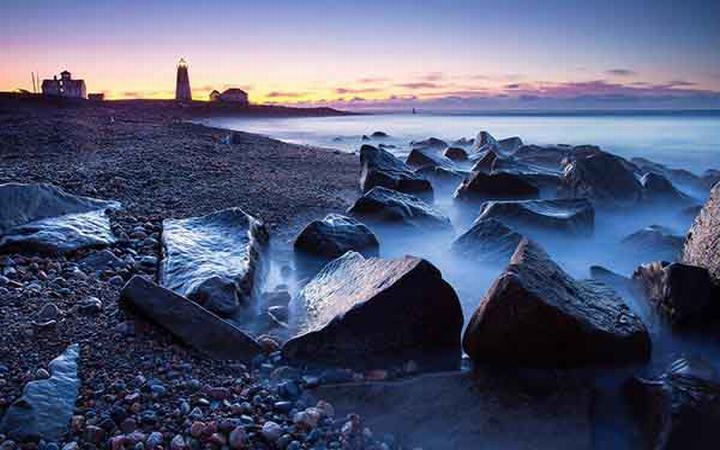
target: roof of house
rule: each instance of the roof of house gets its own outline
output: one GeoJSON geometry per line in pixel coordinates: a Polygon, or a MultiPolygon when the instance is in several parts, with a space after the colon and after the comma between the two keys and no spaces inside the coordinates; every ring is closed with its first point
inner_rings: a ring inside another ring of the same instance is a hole
{"type": "Polygon", "coordinates": [[[223,94],[243,94],[247,95],[247,94],[244,90],[237,88],[229,88],[224,91],[223,94]]]}

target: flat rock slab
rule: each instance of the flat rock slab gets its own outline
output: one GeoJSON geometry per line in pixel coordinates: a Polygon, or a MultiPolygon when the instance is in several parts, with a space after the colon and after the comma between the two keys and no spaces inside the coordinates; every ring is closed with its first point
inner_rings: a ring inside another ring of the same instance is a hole
{"type": "Polygon", "coordinates": [[[23,251],[45,253],[68,253],[82,248],[107,246],[115,243],[116,239],[111,230],[106,210],[120,208],[120,203],[73,195],[65,192],[60,188],[47,184],[29,184],[10,183],[0,185],[0,252],[23,251]]]}
{"type": "Polygon", "coordinates": [[[404,225],[417,228],[451,229],[450,219],[441,212],[419,198],[408,194],[381,187],[376,187],[363,195],[348,210],[349,214],[361,218],[378,222],[404,225]]]}
{"type": "Polygon", "coordinates": [[[563,271],[537,244],[525,239],[519,245],[506,269],[490,288],[467,326],[463,340],[463,349],[475,362],[496,362],[511,365],[546,367],[568,367],[586,364],[622,363],[647,359],[650,352],[650,337],[643,323],[612,289],[601,283],[575,280],[563,271]]]}
{"type": "Polygon", "coordinates": [[[554,450],[567,449],[579,450],[592,448],[591,397],[589,390],[569,381],[560,379],[538,387],[538,382],[504,376],[474,375],[467,373],[454,372],[425,375],[404,381],[347,384],[322,386],[312,391],[313,397],[326,400],[334,406],[338,418],[350,413],[357,413],[363,418],[363,424],[379,434],[390,433],[396,435],[404,448],[445,449],[550,449],[554,450]]]}
{"type": "Polygon", "coordinates": [[[268,233],[263,223],[238,208],[230,208],[203,216],[184,219],[167,219],[163,222],[162,241],[164,258],[161,263],[159,277],[161,285],[203,305],[212,311],[224,317],[231,317],[242,307],[249,306],[256,294],[264,272],[263,255],[268,238],[268,233]]]}
{"type": "Polygon", "coordinates": [[[693,265],[707,268],[716,283],[720,283],[720,182],[712,189],[708,200],[696,218],[687,235],[683,249],[682,262],[693,265]]]}
{"type": "Polygon", "coordinates": [[[142,315],[164,328],[188,345],[218,360],[249,360],[261,352],[259,344],[251,337],[231,323],[226,321],[192,301],[139,276],[134,276],[125,286],[121,293],[121,300],[128,303],[142,315]]]}
{"type": "Polygon", "coordinates": [[[595,213],[592,205],[587,199],[557,199],[555,200],[502,201],[487,202],[482,208],[478,220],[494,218],[512,226],[522,229],[539,229],[552,232],[558,232],[578,235],[589,234],[593,231],[595,213]]]}
{"type": "Polygon", "coordinates": [[[487,173],[480,171],[475,171],[458,187],[454,195],[455,199],[469,201],[479,201],[497,199],[530,199],[537,198],[540,194],[540,190],[521,175],[503,172],[493,173],[487,173]]]}
{"type": "Polygon", "coordinates": [[[78,363],[80,351],[78,344],[73,344],[49,364],[50,378],[32,381],[26,385],[20,398],[11,404],[0,423],[0,432],[17,441],[37,441],[42,439],[48,442],[58,442],[68,429],[73,413],[80,386],[80,381],[78,377],[78,363]]]}
{"type": "Polygon", "coordinates": [[[418,175],[406,164],[385,150],[368,145],[363,145],[360,150],[361,172],[360,186],[362,191],[366,192],[377,186],[380,186],[402,192],[431,197],[433,193],[432,185],[429,181],[418,175]]]}
{"type": "Polygon", "coordinates": [[[461,306],[454,290],[443,278],[439,270],[426,260],[409,256],[396,259],[365,258],[358,253],[349,252],[343,256],[331,262],[297,294],[291,303],[291,309],[296,313],[292,327],[300,333],[284,345],[283,352],[288,359],[353,366],[363,366],[375,361],[403,362],[411,359],[424,361],[437,358],[457,367],[460,354],[459,342],[463,321],[461,306]]]}

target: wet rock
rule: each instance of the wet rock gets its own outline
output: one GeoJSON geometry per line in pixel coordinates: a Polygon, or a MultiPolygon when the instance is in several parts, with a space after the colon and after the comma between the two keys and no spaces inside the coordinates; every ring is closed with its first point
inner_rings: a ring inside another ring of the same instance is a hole
{"type": "Polygon", "coordinates": [[[708,200],[696,218],[687,235],[683,249],[682,262],[688,264],[707,268],[716,284],[720,284],[720,182],[712,190],[708,200]]]}
{"type": "Polygon", "coordinates": [[[613,206],[625,206],[634,204],[641,200],[643,195],[643,190],[642,186],[629,166],[628,162],[617,156],[601,151],[593,146],[588,148],[575,148],[571,155],[572,160],[565,167],[561,189],[561,194],[567,197],[579,198],[584,197],[596,202],[613,206]]]}
{"type": "Polygon", "coordinates": [[[577,281],[567,274],[537,245],[525,238],[513,254],[510,264],[490,288],[467,326],[463,339],[463,349],[476,362],[494,362],[518,366],[567,367],[596,363],[619,363],[647,359],[650,351],[650,338],[644,325],[613,290],[604,285],[590,281],[577,281]]]}
{"type": "Polygon", "coordinates": [[[692,203],[692,199],[688,196],[677,189],[665,176],[651,172],[644,174],[640,180],[642,185],[644,197],[648,200],[655,202],[688,204],[692,203]]]}
{"type": "Polygon", "coordinates": [[[468,154],[463,148],[459,147],[449,147],[444,151],[443,155],[447,158],[453,161],[466,161],[468,158],[468,154]]]}
{"type": "Polygon", "coordinates": [[[294,244],[294,250],[328,259],[332,259],[344,255],[347,251],[354,250],[366,256],[377,256],[379,249],[379,241],[373,232],[365,225],[355,219],[337,214],[329,214],[322,220],[316,220],[307,225],[296,238],[294,244]]]}
{"type": "Polygon", "coordinates": [[[519,148],[523,146],[523,142],[520,137],[514,136],[497,141],[497,145],[504,153],[508,154],[512,154],[516,152],[519,148]]]}
{"type": "Polygon", "coordinates": [[[407,165],[413,167],[424,167],[428,166],[433,167],[443,167],[451,170],[454,166],[454,163],[449,159],[440,154],[436,150],[424,148],[413,148],[405,161],[407,165]]]}
{"type": "Polygon", "coordinates": [[[497,148],[498,144],[497,140],[487,131],[480,131],[475,138],[474,145],[476,149],[482,149],[497,148]]]}
{"type": "Polygon", "coordinates": [[[46,379],[33,381],[26,385],[20,398],[10,405],[0,423],[0,432],[18,441],[36,441],[41,439],[52,442],[58,442],[66,432],[72,416],[80,385],[77,371],[80,347],[74,343],[49,364],[50,377],[46,379]]]}
{"type": "Polygon", "coordinates": [[[433,137],[424,140],[418,141],[413,141],[410,143],[412,148],[428,148],[443,149],[448,147],[448,144],[444,141],[440,139],[433,137]]]}
{"type": "Polygon", "coordinates": [[[640,157],[634,157],[629,161],[637,167],[637,174],[641,176],[650,173],[660,175],[673,183],[688,186],[699,189],[704,189],[704,187],[701,178],[689,171],[682,169],[673,169],[659,163],[640,157]]]}
{"type": "Polygon", "coordinates": [[[557,170],[562,168],[562,164],[569,156],[572,148],[568,146],[550,146],[524,145],[512,154],[514,158],[525,163],[541,167],[552,170],[557,170]]]}
{"type": "Polygon", "coordinates": [[[373,221],[395,223],[417,228],[443,228],[447,229],[451,228],[450,220],[442,213],[415,196],[380,187],[375,187],[360,198],[346,211],[351,215],[373,221]]]}
{"type": "Polygon", "coordinates": [[[431,366],[455,367],[459,359],[459,341],[463,318],[458,298],[451,286],[443,279],[440,271],[426,260],[409,256],[395,259],[365,258],[356,252],[350,252],[330,263],[291,301],[297,311],[302,311],[294,327],[301,333],[284,344],[283,353],[288,359],[351,366],[363,366],[376,361],[392,361],[421,360],[431,366]]]}
{"type": "Polygon", "coordinates": [[[248,360],[260,353],[260,346],[256,341],[238,328],[195,303],[169,290],[163,288],[139,276],[134,276],[125,286],[121,293],[121,300],[130,305],[142,315],[158,324],[187,344],[217,359],[248,360]]]}
{"type": "Polygon", "coordinates": [[[521,176],[508,173],[492,173],[488,174],[481,171],[474,172],[459,186],[454,194],[455,199],[467,201],[479,201],[497,199],[530,199],[537,198],[540,192],[538,188],[526,180],[521,176]]]}
{"type": "Polygon", "coordinates": [[[647,448],[673,450],[714,448],[720,440],[720,381],[714,368],[707,362],[696,359],[679,359],[672,364],[666,373],[655,379],[636,377],[626,383],[625,390],[630,405],[640,421],[647,440],[647,448]]]}
{"type": "Polygon", "coordinates": [[[444,185],[453,184],[450,188],[454,189],[456,185],[464,180],[469,173],[455,169],[449,169],[444,167],[430,166],[425,166],[416,170],[417,174],[435,183],[438,183],[444,185]]]}
{"type": "Polygon", "coordinates": [[[527,230],[532,229],[581,235],[590,234],[594,226],[594,209],[589,201],[585,199],[558,199],[552,200],[502,201],[493,201],[483,204],[478,220],[494,218],[514,227],[527,230]]]}
{"type": "Polygon", "coordinates": [[[46,253],[68,253],[82,248],[107,246],[115,243],[116,239],[112,232],[106,211],[119,208],[119,203],[68,194],[59,188],[48,184],[30,184],[8,183],[0,185],[0,252],[24,251],[46,253]]]}
{"type": "Polygon", "coordinates": [[[645,255],[646,259],[658,259],[674,261],[680,256],[684,241],[683,237],[674,235],[671,229],[658,225],[652,225],[631,234],[622,239],[625,248],[637,254],[645,255]]]}
{"type": "Polygon", "coordinates": [[[387,151],[368,145],[362,145],[360,152],[360,159],[362,167],[360,185],[363,193],[379,186],[407,193],[412,193],[432,197],[432,187],[429,181],[414,173],[411,168],[387,151]]]}
{"type": "Polygon", "coordinates": [[[230,208],[203,216],[184,219],[168,219],[163,222],[162,244],[164,257],[160,268],[159,279],[161,285],[203,305],[210,310],[224,317],[232,316],[241,308],[251,304],[262,280],[264,272],[264,250],[268,240],[268,233],[263,223],[238,208],[230,208]]]}
{"type": "Polygon", "coordinates": [[[488,174],[492,172],[493,165],[496,160],[500,158],[496,152],[492,150],[488,150],[482,153],[481,153],[479,158],[474,159],[475,162],[471,170],[473,172],[482,172],[488,174]]]}
{"type": "Polygon", "coordinates": [[[507,261],[512,255],[520,242],[524,237],[500,221],[492,218],[490,219],[483,219],[475,221],[470,229],[464,233],[453,242],[451,248],[454,253],[470,259],[485,261],[507,261]]]}
{"type": "Polygon", "coordinates": [[[372,138],[380,139],[384,138],[388,138],[390,136],[386,133],[381,131],[375,131],[369,136],[372,138]]]}
{"type": "Polygon", "coordinates": [[[692,325],[700,325],[715,322],[720,316],[720,288],[713,283],[707,269],[679,263],[653,262],[638,267],[633,274],[633,279],[638,282],[647,298],[660,312],[671,320],[673,324],[681,326],[692,325]]]}

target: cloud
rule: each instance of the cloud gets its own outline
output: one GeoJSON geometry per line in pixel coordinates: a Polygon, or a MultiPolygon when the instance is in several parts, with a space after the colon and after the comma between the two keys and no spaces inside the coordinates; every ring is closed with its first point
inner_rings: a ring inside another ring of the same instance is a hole
{"type": "Polygon", "coordinates": [[[390,80],[386,79],[388,78],[380,77],[365,77],[367,78],[362,78],[358,79],[358,83],[369,84],[382,83],[390,80]]]}
{"type": "Polygon", "coordinates": [[[379,92],[381,89],[372,87],[366,88],[354,88],[340,87],[335,89],[336,93],[341,95],[352,94],[357,94],[368,93],[379,92]]]}
{"type": "Polygon", "coordinates": [[[430,82],[437,81],[438,81],[444,78],[444,74],[441,72],[430,72],[426,74],[419,77],[418,78],[418,79],[430,82]]]}
{"type": "Polygon", "coordinates": [[[684,87],[695,86],[698,84],[695,82],[683,80],[672,80],[667,83],[666,86],[671,87],[684,87]]]}
{"type": "Polygon", "coordinates": [[[505,88],[508,89],[518,89],[522,86],[520,84],[516,83],[511,83],[513,84],[509,84],[505,85],[505,88]]]}
{"type": "Polygon", "coordinates": [[[268,98],[297,98],[306,95],[306,93],[304,92],[291,92],[275,91],[271,91],[273,92],[269,92],[266,96],[268,98]]]}
{"type": "Polygon", "coordinates": [[[634,71],[629,69],[618,68],[614,68],[616,69],[610,69],[605,72],[606,74],[615,76],[624,77],[633,76],[638,74],[634,71]]]}
{"type": "Polygon", "coordinates": [[[409,82],[407,83],[400,83],[395,86],[402,87],[408,89],[433,89],[443,87],[437,83],[429,82],[409,82]]]}

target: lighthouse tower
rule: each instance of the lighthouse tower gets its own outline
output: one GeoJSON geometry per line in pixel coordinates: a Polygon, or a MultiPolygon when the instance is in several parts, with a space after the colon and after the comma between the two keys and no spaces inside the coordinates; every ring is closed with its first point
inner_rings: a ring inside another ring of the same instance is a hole
{"type": "Polygon", "coordinates": [[[176,101],[183,102],[187,102],[192,101],[192,97],[190,87],[187,64],[185,60],[181,58],[179,62],[177,67],[176,90],[176,96],[175,94],[176,101]]]}

